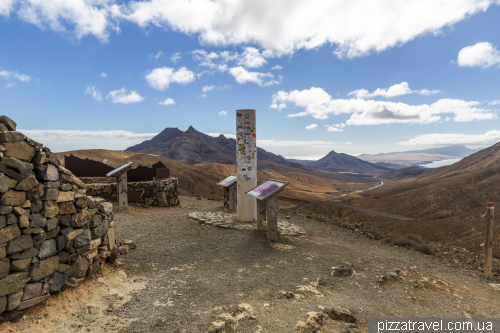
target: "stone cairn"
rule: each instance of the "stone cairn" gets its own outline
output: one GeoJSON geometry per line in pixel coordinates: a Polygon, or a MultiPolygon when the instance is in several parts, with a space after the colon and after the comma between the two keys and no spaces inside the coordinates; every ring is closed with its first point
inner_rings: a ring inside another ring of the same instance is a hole
{"type": "Polygon", "coordinates": [[[101,198],[94,198],[86,195],[86,185],[69,171],[61,166],[57,156],[41,144],[26,137],[21,133],[16,131],[16,123],[5,116],[0,116],[0,322],[19,318],[26,309],[48,299],[51,294],[63,291],[69,286],[74,287],[86,277],[95,275],[106,261],[113,263],[119,250],[116,245],[115,239],[112,204],[106,202],[101,198]]]}

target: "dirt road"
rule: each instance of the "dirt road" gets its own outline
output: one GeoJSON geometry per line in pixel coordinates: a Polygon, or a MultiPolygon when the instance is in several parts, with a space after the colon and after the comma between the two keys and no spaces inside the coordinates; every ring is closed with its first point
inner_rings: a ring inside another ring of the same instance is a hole
{"type": "MultiPolygon", "coordinates": [[[[119,260],[115,267],[105,269],[103,277],[94,279],[60,295],[56,299],[29,311],[20,322],[0,325],[1,332],[205,332],[216,319],[229,321],[228,314],[243,313],[242,318],[233,325],[233,332],[292,332],[297,322],[306,319],[306,312],[332,307],[348,308],[356,318],[361,331],[367,332],[367,317],[500,317],[500,291],[489,285],[500,281],[486,281],[479,272],[452,265],[438,257],[387,245],[333,225],[312,220],[293,214],[287,221],[307,229],[307,236],[282,238],[278,243],[269,243],[263,231],[225,229],[203,226],[189,219],[187,213],[197,211],[217,211],[222,209],[222,202],[181,197],[181,207],[172,209],[156,208],[145,209],[133,208],[115,214],[116,239],[133,239],[138,248],[119,260]],[[332,267],[353,268],[354,274],[350,277],[332,276],[332,267]],[[394,270],[399,273],[397,281],[380,286],[381,277],[394,270]],[[281,291],[294,293],[294,298],[283,297],[281,291]],[[238,305],[244,303],[247,310],[238,310],[238,305]]],[[[280,219],[287,218],[280,212],[280,219]]]]}

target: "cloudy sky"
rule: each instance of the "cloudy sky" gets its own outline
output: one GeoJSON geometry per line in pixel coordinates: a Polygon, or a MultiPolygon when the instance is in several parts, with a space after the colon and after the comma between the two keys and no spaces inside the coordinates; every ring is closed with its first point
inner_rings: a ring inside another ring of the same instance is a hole
{"type": "Polygon", "coordinates": [[[191,125],[201,132],[235,134],[235,109],[256,108],[258,144],[264,148],[291,158],[316,159],[332,150],[352,154],[413,150],[455,144],[484,148],[500,140],[500,0],[353,0],[349,1],[297,0],[160,0],[138,1],[100,0],[0,0],[0,112],[16,120],[21,131],[57,151],[91,148],[122,149],[152,137],[168,126],[185,130],[191,125]]]}

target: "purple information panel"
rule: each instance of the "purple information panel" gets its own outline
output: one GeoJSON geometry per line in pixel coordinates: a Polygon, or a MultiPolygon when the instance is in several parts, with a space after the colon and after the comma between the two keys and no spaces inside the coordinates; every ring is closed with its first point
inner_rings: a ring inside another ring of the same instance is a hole
{"type": "Polygon", "coordinates": [[[249,191],[245,193],[260,200],[262,200],[277,192],[281,191],[287,184],[287,183],[277,181],[269,180],[249,191]]]}
{"type": "Polygon", "coordinates": [[[228,187],[232,185],[237,181],[237,177],[233,175],[230,176],[218,183],[216,184],[218,185],[226,187],[228,187]]]}

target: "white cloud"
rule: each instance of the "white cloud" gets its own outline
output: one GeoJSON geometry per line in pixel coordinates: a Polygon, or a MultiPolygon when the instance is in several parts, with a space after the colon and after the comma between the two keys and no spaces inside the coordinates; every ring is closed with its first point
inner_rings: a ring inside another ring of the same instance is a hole
{"type": "Polygon", "coordinates": [[[500,65],[500,51],[495,48],[491,43],[485,42],[481,42],[474,45],[470,46],[464,48],[459,51],[458,58],[457,62],[459,66],[468,67],[473,67],[477,66],[479,67],[486,68],[491,67],[495,65],[500,65]]]}
{"type": "Polygon", "coordinates": [[[266,1],[242,0],[238,1],[214,0],[180,1],[164,0],[134,1],[116,4],[114,0],[74,0],[70,1],[52,0],[2,0],[0,7],[0,14],[16,16],[43,29],[49,29],[60,32],[71,30],[78,39],[91,34],[106,43],[112,30],[119,32],[119,24],[132,21],[141,27],[155,26],[190,35],[197,34],[201,44],[218,46],[254,44],[267,51],[266,54],[290,54],[299,49],[314,49],[327,44],[336,45],[335,54],[340,57],[357,57],[399,46],[423,35],[438,33],[500,1],[496,0],[424,0],[418,1],[376,0],[326,1],[322,0],[266,1]]]}
{"type": "Polygon", "coordinates": [[[160,50],[161,51],[159,51],[155,54],[151,54],[147,55],[149,56],[149,59],[155,58],[155,60],[157,60],[163,55],[165,54],[160,50]]]}
{"type": "Polygon", "coordinates": [[[102,101],[102,95],[100,91],[93,86],[87,86],[86,89],[85,94],[89,94],[93,97],[92,98],[100,102],[102,101]]]}
{"type": "Polygon", "coordinates": [[[407,82],[401,82],[403,83],[393,85],[386,89],[381,88],[377,88],[374,92],[370,93],[368,90],[364,89],[356,90],[349,93],[348,92],[348,96],[354,95],[356,98],[365,99],[374,97],[379,96],[387,98],[395,97],[413,93],[417,93],[421,95],[428,95],[435,94],[440,92],[440,90],[430,90],[426,89],[418,90],[414,90],[410,89],[407,82]]]}
{"type": "Polygon", "coordinates": [[[168,98],[166,99],[162,102],[159,103],[159,105],[174,105],[175,103],[175,102],[172,98],[168,98]]]}
{"type": "Polygon", "coordinates": [[[229,72],[235,79],[239,84],[244,84],[249,82],[257,84],[262,87],[281,83],[278,81],[274,80],[274,76],[270,73],[250,72],[245,69],[246,68],[240,67],[229,68],[229,72]]]}
{"type": "Polygon", "coordinates": [[[263,55],[274,56],[266,53],[262,53],[257,49],[253,47],[246,47],[242,53],[226,51],[216,52],[208,52],[201,49],[192,51],[193,58],[200,66],[207,67],[214,70],[225,71],[228,69],[227,64],[231,62],[246,68],[258,68],[268,62],[263,55]]]}
{"type": "Polygon", "coordinates": [[[27,75],[23,74],[19,74],[16,72],[9,71],[0,69],[0,77],[2,77],[6,79],[12,79],[17,80],[23,82],[29,82],[31,79],[31,77],[27,75]]]}
{"type": "Polygon", "coordinates": [[[316,129],[318,125],[316,124],[313,124],[309,125],[305,127],[307,130],[311,130],[316,129]]]}
{"type": "Polygon", "coordinates": [[[192,82],[195,78],[193,72],[184,67],[179,68],[177,71],[175,69],[167,67],[160,67],[162,68],[157,68],[149,72],[145,77],[146,80],[151,87],[158,90],[164,90],[169,87],[170,83],[174,83],[187,84],[192,82]]]}
{"type": "Polygon", "coordinates": [[[310,115],[316,119],[327,119],[330,115],[351,114],[350,118],[344,123],[348,125],[371,125],[401,123],[416,123],[423,124],[441,121],[441,114],[453,114],[454,122],[469,122],[475,120],[495,119],[495,115],[492,110],[480,108],[480,102],[454,99],[442,99],[432,104],[410,105],[403,103],[358,99],[335,99],[321,88],[314,87],[300,91],[298,90],[288,92],[280,91],[273,95],[273,100],[270,108],[279,109],[278,103],[283,104],[286,109],[286,102],[305,109],[298,113],[288,115],[288,117],[298,117],[310,115]]]}
{"type": "Polygon", "coordinates": [[[207,85],[202,87],[202,91],[205,92],[213,90],[213,89],[216,87],[212,85],[210,86],[207,85]]]}
{"type": "MultiPolygon", "coordinates": [[[[221,134],[221,133],[203,133],[205,134],[213,137],[217,137],[221,135],[221,134]]],[[[223,135],[227,138],[229,138],[236,139],[236,135],[232,134],[222,134],[222,135],[223,135]]]]}
{"type": "Polygon", "coordinates": [[[101,78],[105,78],[109,75],[105,72],[102,72],[100,75],[101,78]]]}
{"type": "Polygon", "coordinates": [[[144,100],[144,98],[137,93],[137,92],[133,90],[128,95],[126,87],[121,89],[108,92],[110,93],[105,97],[115,103],[127,104],[140,102],[144,100]]]}
{"type": "Polygon", "coordinates": [[[272,66],[271,70],[282,70],[282,66],[278,65],[277,65],[273,67],[272,66]]]}
{"type": "Polygon", "coordinates": [[[397,142],[397,144],[405,146],[438,145],[436,146],[445,145],[490,145],[500,141],[500,131],[496,130],[492,130],[487,132],[483,134],[476,135],[466,134],[430,134],[420,135],[410,140],[401,142],[397,142]]]}
{"type": "Polygon", "coordinates": [[[490,102],[489,105],[495,105],[500,104],[500,100],[497,100],[490,102]]]}
{"type": "Polygon", "coordinates": [[[236,57],[236,61],[238,64],[243,66],[247,68],[258,68],[265,64],[267,61],[260,53],[258,49],[251,47],[247,47],[241,55],[237,55],[236,57]]]}
{"type": "Polygon", "coordinates": [[[343,129],[345,126],[345,124],[343,123],[339,124],[336,124],[329,126],[330,125],[326,125],[327,129],[327,131],[332,132],[341,132],[345,131],[343,129]]]}
{"type": "Polygon", "coordinates": [[[159,133],[147,133],[139,134],[121,130],[98,131],[80,130],[32,130],[18,129],[24,134],[32,139],[42,143],[53,151],[58,152],[83,149],[99,149],[122,150],[152,138],[159,133]]]}
{"type": "Polygon", "coordinates": [[[197,97],[203,98],[206,98],[207,96],[207,94],[202,94],[197,97]]]}
{"type": "Polygon", "coordinates": [[[225,111],[220,111],[219,114],[219,116],[227,116],[227,112],[225,111]]]}
{"type": "Polygon", "coordinates": [[[171,58],[170,58],[173,63],[176,63],[180,58],[181,60],[181,55],[178,51],[177,53],[172,54],[171,58]]]}
{"type": "Polygon", "coordinates": [[[14,87],[16,86],[16,82],[10,82],[12,83],[7,83],[5,87],[5,89],[9,88],[14,87]]]}

